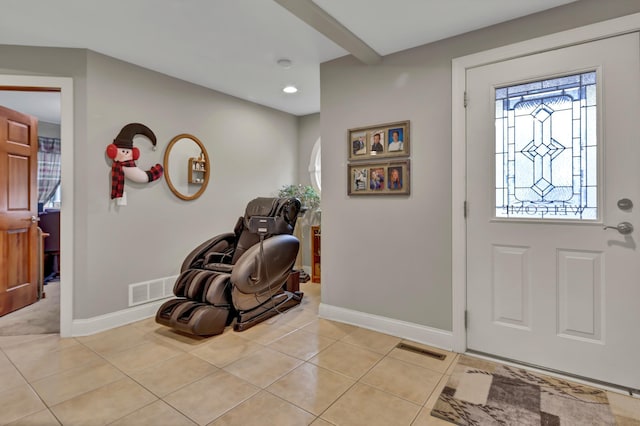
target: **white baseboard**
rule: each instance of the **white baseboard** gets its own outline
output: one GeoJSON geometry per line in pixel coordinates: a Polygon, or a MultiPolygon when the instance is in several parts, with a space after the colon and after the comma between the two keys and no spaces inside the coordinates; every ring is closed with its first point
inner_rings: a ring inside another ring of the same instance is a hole
{"type": "MultiPolygon", "coordinates": [[[[338,307],[321,303],[319,309],[319,316],[326,319],[345,323],[395,336],[405,339],[450,351],[453,346],[453,337],[451,332],[399,320],[338,307]]],[[[158,309],[167,299],[163,299],[146,304],[137,306],[87,319],[77,319],[72,321],[72,337],[85,336],[94,334],[155,316],[158,309]]]]}
{"type": "Polygon", "coordinates": [[[167,299],[163,299],[146,304],[136,306],[122,310],[86,319],[76,319],[72,321],[72,325],[71,336],[74,337],[91,335],[114,328],[152,317],[154,316],[159,308],[167,299]]]}
{"type": "Polygon", "coordinates": [[[376,331],[442,349],[451,351],[453,347],[453,336],[452,332],[433,328],[426,326],[380,316],[329,305],[321,303],[319,307],[319,317],[326,319],[341,322],[376,331]]]}

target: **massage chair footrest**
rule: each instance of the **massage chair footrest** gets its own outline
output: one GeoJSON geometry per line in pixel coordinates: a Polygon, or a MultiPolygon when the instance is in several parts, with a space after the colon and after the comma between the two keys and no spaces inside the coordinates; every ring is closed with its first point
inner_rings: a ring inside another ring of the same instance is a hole
{"type": "Polygon", "coordinates": [[[302,300],[304,293],[299,291],[294,292],[284,291],[282,294],[286,296],[280,301],[274,305],[271,300],[264,303],[256,308],[246,311],[238,311],[235,322],[233,327],[234,331],[239,332],[246,330],[260,323],[261,322],[300,304],[302,300]]]}
{"type": "Polygon", "coordinates": [[[198,302],[188,299],[173,299],[164,303],[159,309],[156,314],[156,322],[163,325],[173,328],[184,333],[201,336],[208,336],[221,334],[232,319],[231,313],[231,306],[225,305],[219,306],[198,302]]]}

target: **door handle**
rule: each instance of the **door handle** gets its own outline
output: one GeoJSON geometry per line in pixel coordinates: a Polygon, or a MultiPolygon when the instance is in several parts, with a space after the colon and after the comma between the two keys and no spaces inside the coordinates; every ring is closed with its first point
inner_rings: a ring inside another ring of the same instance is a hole
{"type": "Polygon", "coordinates": [[[32,215],[30,218],[25,218],[21,220],[27,221],[31,221],[32,223],[36,223],[40,221],[40,218],[32,215]]]}
{"type": "Polygon", "coordinates": [[[605,225],[603,229],[616,229],[620,234],[627,235],[632,233],[634,229],[633,225],[631,223],[627,222],[622,222],[615,226],[607,226],[605,225]]]}

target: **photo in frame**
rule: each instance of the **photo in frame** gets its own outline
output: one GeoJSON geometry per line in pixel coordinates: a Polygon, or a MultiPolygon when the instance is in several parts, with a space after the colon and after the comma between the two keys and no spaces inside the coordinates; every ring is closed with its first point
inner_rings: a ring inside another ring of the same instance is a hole
{"type": "Polygon", "coordinates": [[[410,159],[402,160],[352,163],[348,165],[348,186],[347,191],[348,195],[410,195],[410,159]]]}
{"type": "Polygon", "coordinates": [[[356,128],[348,130],[348,144],[349,154],[348,158],[350,161],[365,160],[371,161],[378,158],[401,157],[407,157],[410,153],[410,121],[403,121],[372,126],[356,128]]]}

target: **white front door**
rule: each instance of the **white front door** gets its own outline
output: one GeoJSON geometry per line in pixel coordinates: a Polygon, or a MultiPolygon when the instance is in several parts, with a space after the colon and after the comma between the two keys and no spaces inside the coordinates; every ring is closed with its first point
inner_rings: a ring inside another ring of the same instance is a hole
{"type": "Polygon", "coordinates": [[[469,69],[466,76],[467,106],[466,148],[467,152],[467,348],[473,350],[640,390],[640,331],[640,256],[638,246],[640,223],[640,45],[638,32],[469,69]],[[637,227],[631,233],[624,222],[637,227]],[[623,223],[618,229],[603,229],[623,223]]]}

